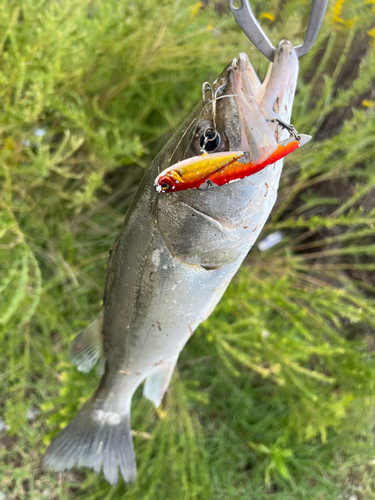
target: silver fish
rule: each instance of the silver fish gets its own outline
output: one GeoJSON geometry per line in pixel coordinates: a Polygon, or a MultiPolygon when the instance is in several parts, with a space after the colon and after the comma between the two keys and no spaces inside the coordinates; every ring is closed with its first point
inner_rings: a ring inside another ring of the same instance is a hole
{"type": "Polygon", "coordinates": [[[178,162],[202,153],[202,144],[207,146],[207,128],[215,128],[218,134],[209,151],[247,151],[254,162],[268,157],[279,143],[289,137],[289,132],[279,123],[289,123],[291,115],[298,73],[298,58],[291,43],[285,40],[280,43],[262,85],[246,55],[242,53],[230,63],[219,77],[205,94],[203,100],[150,164],[129,209],[124,224],[112,250],[108,266],[103,311],[99,318],[76,337],[70,349],[71,358],[81,371],[88,372],[98,360],[104,373],[95,393],[78,414],[52,442],[44,458],[44,465],[59,472],[76,466],[87,466],[99,473],[103,466],[104,477],[112,484],[117,484],[120,467],[124,481],[130,482],[136,479],[136,462],[130,427],[130,411],[132,395],[139,385],[145,381],[143,394],[158,407],[169,385],[179,354],[199,324],[211,314],[243,260],[260,234],[275,202],[283,163],[283,159],[248,177],[223,186],[211,186],[172,193],[158,193],[154,187],[155,179],[162,171],[178,162]]]}

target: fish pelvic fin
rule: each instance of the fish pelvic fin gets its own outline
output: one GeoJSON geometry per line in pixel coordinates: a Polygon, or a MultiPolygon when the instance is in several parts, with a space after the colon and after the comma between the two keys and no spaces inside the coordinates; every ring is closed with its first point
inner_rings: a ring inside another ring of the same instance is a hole
{"type": "Polygon", "coordinates": [[[103,313],[101,312],[96,320],[84,329],[75,337],[70,346],[69,351],[71,362],[76,365],[79,371],[87,373],[92,369],[95,364],[99,361],[98,368],[98,375],[104,375],[105,362],[103,340],[102,334],[103,324],[103,313]]]}
{"type": "Polygon", "coordinates": [[[130,412],[123,414],[95,409],[94,399],[93,398],[86,403],[81,411],[63,430],[52,442],[44,455],[43,464],[46,469],[52,468],[58,472],[70,469],[75,466],[92,468],[98,474],[103,467],[104,478],[112,485],[117,484],[120,470],[125,483],[133,482],[137,476],[136,463],[130,424],[130,412]]]}
{"type": "Polygon", "coordinates": [[[169,386],[177,360],[171,363],[167,363],[159,365],[149,374],[146,380],[143,390],[143,395],[148,399],[158,408],[169,386]]]}

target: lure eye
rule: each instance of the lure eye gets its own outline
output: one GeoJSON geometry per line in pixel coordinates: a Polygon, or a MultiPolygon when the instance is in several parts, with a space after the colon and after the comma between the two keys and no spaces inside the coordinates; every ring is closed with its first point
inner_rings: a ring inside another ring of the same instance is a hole
{"type": "Polygon", "coordinates": [[[166,176],[164,176],[160,178],[158,182],[159,188],[161,192],[167,192],[173,189],[174,185],[174,181],[166,176]]]}

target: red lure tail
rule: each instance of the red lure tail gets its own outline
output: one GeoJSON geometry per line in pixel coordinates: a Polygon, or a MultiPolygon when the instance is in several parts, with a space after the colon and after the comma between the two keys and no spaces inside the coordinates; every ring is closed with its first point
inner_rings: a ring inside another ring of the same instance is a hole
{"type": "MultiPolygon", "coordinates": [[[[212,182],[217,185],[221,186],[233,181],[245,178],[258,172],[265,168],[267,166],[275,163],[300,147],[300,141],[294,140],[289,142],[285,145],[279,144],[276,150],[271,154],[269,158],[259,164],[255,164],[251,162],[245,164],[241,163],[237,160],[232,162],[214,173],[207,178],[212,182]]],[[[199,185],[203,184],[202,181],[199,185]]]]}

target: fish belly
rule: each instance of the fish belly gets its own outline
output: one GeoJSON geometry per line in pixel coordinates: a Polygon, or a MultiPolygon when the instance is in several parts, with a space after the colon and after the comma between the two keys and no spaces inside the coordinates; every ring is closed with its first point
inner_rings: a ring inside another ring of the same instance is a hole
{"type": "Polygon", "coordinates": [[[104,351],[106,360],[105,373],[96,392],[79,413],[52,442],[44,456],[44,465],[57,471],[69,469],[76,465],[90,467],[99,472],[102,468],[105,478],[112,484],[117,484],[119,469],[126,482],[134,481],[136,474],[136,463],[130,425],[131,398],[137,387],[147,378],[143,392],[157,407],[167,388],[180,352],[196,328],[212,311],[259,234],[274,204],[283,160],[248,179],[213,189],[204,196],[197,192],[184,193],[178,202],[171,200],[162,209],[163,215],[158,214],[152,189],[155,171],[147,173],[129,212],[110,259],[107,276],[103,322],[104,351]]]}

